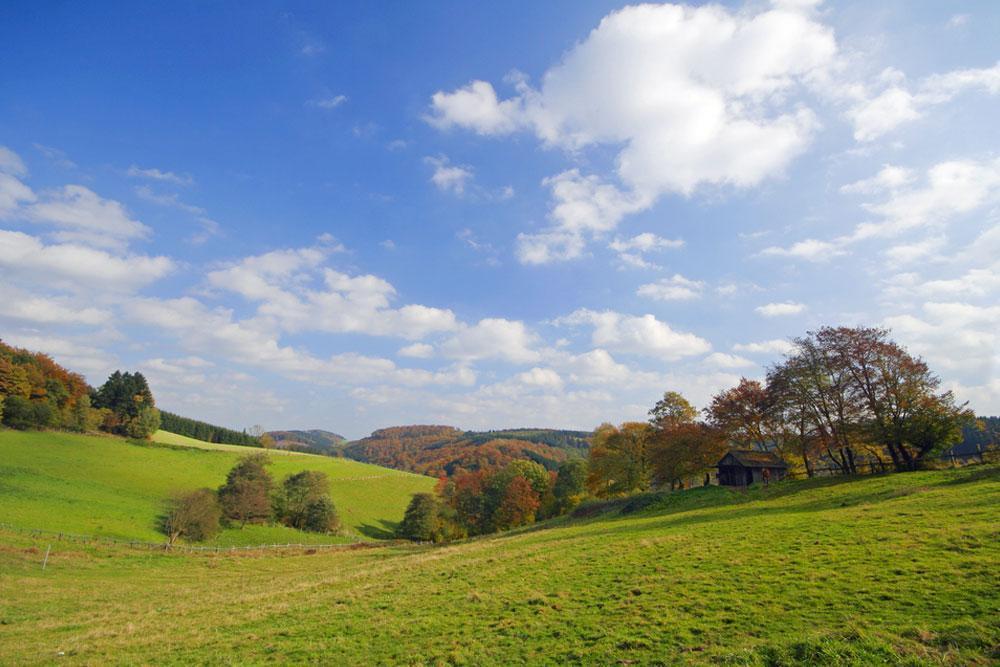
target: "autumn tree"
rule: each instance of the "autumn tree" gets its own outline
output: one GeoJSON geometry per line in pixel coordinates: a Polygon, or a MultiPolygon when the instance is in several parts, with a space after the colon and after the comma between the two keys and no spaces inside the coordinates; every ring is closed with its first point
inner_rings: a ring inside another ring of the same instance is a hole
{"type": "Polygon", "coordinates": [[[737,386],[720,392],[714,396],[710,405],[705,411],[710,425],[725,436],[739,448],[764,451],[780,445],[781,425],[781,416],[765,386],[758,381],[741,378],[737,386]]]}
{"type": "Polygon", "coordinates": [[[705,424],[696,422],[685,422],[655,430],[651,436],[649,454],[654,482],[659,485],[669,484],[671,489],[684,488],[685,481],[703,475],[721,459],[729,448],[725,434],[721,431],[705,424]]]}
{"type": "Polygon", "coordinates": [[[220,529],[221,510],[215,492],[206,488],[182,494],[178,494],[169,501],[161,521],[161,530],[167,537],[169,545],[175,543],[179,537],[191,541],[204,541],[210,539],[219,533],[220,529]]]}
{"type": "MultiPolygon", "coordinates": [[[[601,425],[595,432],[589,456],[588,467],[587,486],[590,492],[599,497],[622,495],[643,491],[649,488],[651,468],[647,450],[653,428],[649,423],[627,422],[618,427],[608,424],[601,425]]],[[[669,418],[659,420],[669,424],[669,418]]]]}
{"type": "Polygon", "coordinates": [[[498,505],[494,513],[492,522],[495,529],[502,531],[534,522],[536,513],[540,505],[539,496],[528,479],[519,475],[514,477],[506,487],[498,505]]]}
{"type": "Polygon", "coordinates": [[[649,422],[654,428],[662,429],[681,424],[693,422],[697,417],[697,411],[680,393],[668,390],[649,412],[649,422]]]}
{"type": "Polygon", "coordinates": [[[240,523],[241,527],[247,523],[261,522],[267,520],[271,515],[271,500],[270,495],[273,481],[266,467],[271,463],[265,454],[250,454],[241,458],[228,474],[226,481],[219,490],[219,499],[225,518],[231,521],[240,523]]]}

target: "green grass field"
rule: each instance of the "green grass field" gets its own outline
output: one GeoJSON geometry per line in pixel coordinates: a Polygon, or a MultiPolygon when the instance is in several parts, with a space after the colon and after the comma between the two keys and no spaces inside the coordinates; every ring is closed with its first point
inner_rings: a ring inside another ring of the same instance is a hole
{"type": "MultiPolygon", "coordinates": [[[[137,540],[162,541],[164,537],[156,532],[156,520],[165,499],[174,491],[219,486],[239,455],[260,449],[207,443],[161,432],[157,436],[170,444],[134,444],[119,438],[75,435],[70,433],[0,431],[0,522],[22,527],[137,540]]],[[[400,520],[412,494],[433,489],[434,479],[342,459],[286,452],[273,453],[271,471],[276,480],[305,469],[322,470],[331,479],[331,495],[345,528],[343,536],[323,536],[305,533],[280,526],[248,526],[243,529],[225,529],[213,544],[234,545],[271,543],[348,541],[361,537],[387,537],[389,529],[400,520]]]]}
{"type": "Polygon", "coordinates": [[[331,552],[226,556],[155,553],[56,543],[46,571],[40,568],[47,542],[0,531],[0,664],[81,663],[239,664],[273,662],[337,664],[552,664],[873,665],[920,664],[989,665],[1000,661],[1000,467],[980,467],[864,478],[785,482],[744,494],[712,487],[661,498],[634,514],[608,513],[448,546],[399,546],[331,552]]]}

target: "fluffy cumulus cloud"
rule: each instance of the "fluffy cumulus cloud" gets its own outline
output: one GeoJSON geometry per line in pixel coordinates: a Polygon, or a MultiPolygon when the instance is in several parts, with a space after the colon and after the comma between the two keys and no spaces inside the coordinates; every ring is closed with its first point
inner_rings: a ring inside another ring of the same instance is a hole
{"type": "Polygon", "coordinates": [[[424,161],[434,169],[430,180],[439,190],[457,195],[461,195],[465,193],[466,186],[472,181],[474,174],[470,167],[451,164],[448,158],[443,156],[426,157],[424,161]]]}
{"type": "Polygon", "coordinates": [[[485,318],[473,325],[464,325],[451,337],[442,343],[440,350],[444,356],[465,361],[474,361],[486,359],[500,359],[515,363],[528,363],[536,361],[540,358],[540,352],[536,349],[540,342],[539,337],[522,322],[498,318],[485,318]]]}
{"type": "Polygon", "coordinates": [[[636,290],[638,295],[655,300],[664,301],[692,300],[701,297],[704,287],[704,282],[687,279],[678,273],[671,277],[662,279],[656,282],[642,285],[636,290]]]}
{"type": "Polygon", "coordinates": [[[125,254],[117,255],[105,250],[74,243],[46,244],[43,240],[22,232],[0,230],[0,274],[36,283],[51,285],[74,291],[83,291],[94,289],[112,292],[133,292],[168,274],[176,266],[168,257],[125,254]]]}
{"type": "Polygon", "coordinates": [[[592,327],[591,341],[593,345],[611,350],[647,356],[669,361],[673,361],[711,351],[711,345],[708,341],[694,334],[674,330],[671,326],[652,315],[632,316],[612,311],[597,311],[581,309],[556,320],[556,324],[572,326],[588,325],[592,327]]]}
{"type": "Polygon", "coordinates": [[[519,258],[526,263],[542,263],[581,256],[588,240],[614,229],[625,215],[647,208],[665,193],[689,195],[702,186],[750,187],[781,173],[806,148],[818,123],[798,94],[811,74],[829,65],[837,52],[833,31],[815,20],[807,7],[785,4],[758,13],[732,12],[719,6],[643,5],[627,7],[607,15],[593,31],[544,74],[537,88],[520,76],[511,77],[517,94],[501,100],[491,83],[476,80],[452,92],[439,91],[432,97],[429,121],[440,128],[462,127],[490,137],[527,129],[547,145],[575,151],[601,145],[621,146],[615,162],[619,184],[572,170],[546,180],[553,194],[549,229],[519,236],[519,258]]]}
{"type": "Polygon", "coordinates": [[[244,259],[208,273],[207,280],[212,287],[238,294],[257,305],[258,317],[272,322],[281,330],[290,332],[317,331],[332,333],[359,333],[417,339],[430,333],[454,330],[459,326],[454,314],[449,310],[414,304],[392,307],[397,292],[390,283],[374,275],[348,275],[326,265],[329,255],[337,247],[317,246],[306,248],[275,251],[244,259]]]}

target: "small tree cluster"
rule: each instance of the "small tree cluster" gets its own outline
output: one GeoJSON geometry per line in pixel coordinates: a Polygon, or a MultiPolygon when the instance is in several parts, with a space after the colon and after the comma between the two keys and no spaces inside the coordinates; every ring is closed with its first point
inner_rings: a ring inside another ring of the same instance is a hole
{"type": "Polygon", "coordinates": [[[291,527],[305,531],[325,533],[335,531],[339,526],[339,520],[333,503],[329,495],[329,480],[324,473],[316,471],[302,471],[286,478],[274,499],[274,512],[279,521],[291,527]]]}

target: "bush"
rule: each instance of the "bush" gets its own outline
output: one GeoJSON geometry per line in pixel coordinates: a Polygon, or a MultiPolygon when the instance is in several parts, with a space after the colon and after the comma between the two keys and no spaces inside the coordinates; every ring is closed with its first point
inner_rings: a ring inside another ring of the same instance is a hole
{"type": "Polygon", "coordinates": [[[328,494],[329,482],[325,474],[318,471],[303,471],[285,478],[280,492],[276,495],[274,505],[275,514],[284,524],[294,528],[316,532],[328,532],[336,529],[339,523],[333,503],[328,494]]]}
{"type": "Polygon", "coordinates": [[[47,426],[54,417],[55,412],[46,401],[32,401],[21,396],[11,395],[5,399],[3,418],[3,423],[11,428],[23,430],[47,426]]]}
{"type": "Polygon", "coordinates": [[[168,502],[165,514],[161,523],[161,530],[167,535],[169,544],[173,544],[180,536],[190,541],[205,541],[217,535],[221,529],[220,522],[222,513],[215,493],[210,489],[205,488],[176,496],[168,502]]]}
{"type": "Polygon", "coordinates": [[[160,416],[159,412],[156,408],[147,406],[140,409],[137,415],[128,420],[126,424],[126,432],[129,437],[140,439],[147,439],[160,428],[160,416]]]}
{"type": "Polygon", "coordinates": [[[333,532],[339,528],[339,519],[334,504],[328,495],[312,500],[306,507],[305,517],[302,528],[307,531],[324,533],[333,532]]]}

